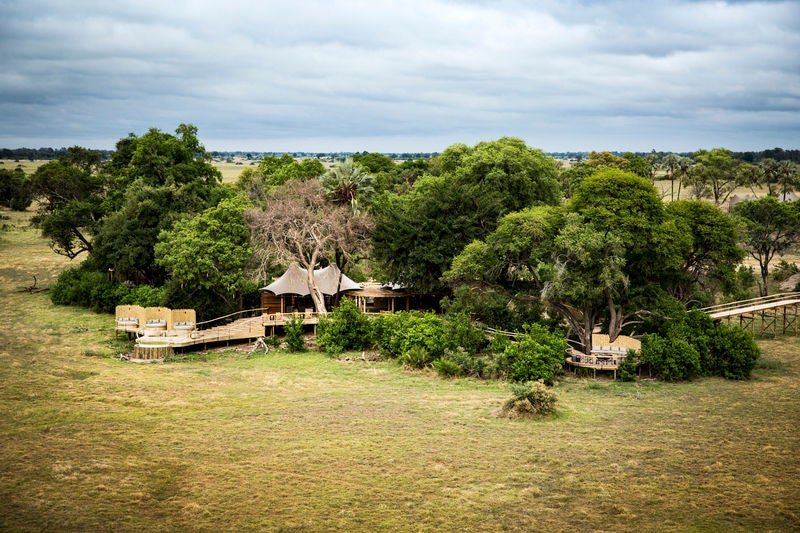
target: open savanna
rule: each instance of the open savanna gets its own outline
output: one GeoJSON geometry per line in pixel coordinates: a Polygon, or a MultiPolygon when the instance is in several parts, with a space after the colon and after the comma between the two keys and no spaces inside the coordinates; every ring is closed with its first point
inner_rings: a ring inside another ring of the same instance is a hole
{"type": "Polygon", "coordinates": [[[0,531],[241,531],[546,531],[569,530],[646,531],[786,531],[800,528],[800,340],[793,338],[760,341],[765,355],[752,380],[743,383],[711,378],[677,385],[643,381],[631,384],[567,377],[555,386],[561,406],[555,418],[516,421],[496,418],[492,413],[510,395],[503,384],[466,379],[443,380],[430,373],[409,373],[391,362],[343,362],[316,353],[292,354],[277,352],[247,358],[247,351],[216,352],[182,362],[136,365],[113,358],[130,347],[123,338],[115,339],[112,316],[52,306],[46,293],[20,292],[37,278],[39,287],[46,286],[67,263],[25,225],[28,214],[3,212],[11,229],[0,236],[0,531]]]}

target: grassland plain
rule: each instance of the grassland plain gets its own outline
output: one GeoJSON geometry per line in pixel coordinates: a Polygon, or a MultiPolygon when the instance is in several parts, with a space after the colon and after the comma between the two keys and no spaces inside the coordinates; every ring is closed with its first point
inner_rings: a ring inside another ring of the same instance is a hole
{"type": "Polygon", "coordinates": [[[684,384],[664,384],[648,381],[629,384],[569,377],[556,384],[561,409],[555,418],[521,421],[498,419],[491,414],[510,394],[502,384],[465,379],[442,380],[429,373],[409,373],[390,362],[341,362],[317,353],[293,354],[275,352],[251,358],[236,349],[185,362],[136,365],[112,358],[129,347],[114,337],[112,316],[53,306],[45,293],[20,292],[37,275],[40,287],[48,284],[65,265],[25,223],[29,215],[5,212],[14,228],[0,237],[0,530],[25,531],[242,531],[532,531],[788,531],[800,529],[800,341],[794,338],[760,341],[765,355],[752,380],[745,382],[706,379],[684,384]]]}

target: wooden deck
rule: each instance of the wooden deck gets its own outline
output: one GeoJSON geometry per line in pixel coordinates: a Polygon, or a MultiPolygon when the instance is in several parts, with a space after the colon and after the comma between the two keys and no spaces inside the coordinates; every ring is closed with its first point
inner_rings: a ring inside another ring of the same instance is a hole
{"type": "Polygon", "coordinates": [[[569,354],[566,361],[569,366],[591,369],[595,377],[598,371],[612,371],[615,379],[620,363],[627,357],[629,349],[638,353],[642,347],[640,341],[631,337],[621,335],[612,343],[608,335],[596,333],[593,336],[593,346],[589,355],[573,348],[569,348],[569,354]]]}
{"type": "MultiPolygon", "coordinates": [[[[170,329],[163,327],[148,327],[140,328],[130,324],[117,322],[116,330],[136,335],[136,346],[142,346],[150,345],[157,346],[169,346],[173,348],[182,348],[199,345],[247,340],[267,336],[275,333],[276,328],[284,326],[287,319],[294,315],[276,315],[272,314],[241,318],[222,324],[201,329],[182,330],[170,329]]],[[[315,313],[308,313],[299,315],[303,320],[303,324],[316,326],[319,322],[315,313]]],[[[197,326],[201,327],[209,323],[201,323],[197,326]]]]}

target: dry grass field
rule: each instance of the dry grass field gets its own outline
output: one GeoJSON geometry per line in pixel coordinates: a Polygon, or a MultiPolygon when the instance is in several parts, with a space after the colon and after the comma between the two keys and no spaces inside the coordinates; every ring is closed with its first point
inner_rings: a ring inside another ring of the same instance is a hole
{"type": "MultiPolygon", "coordinates": [[[[246,168],[254,168],[255,165],[251,165],[251,161],[241,160],[237,160],[233,162],[229,162],[222,160],[213,160],[212,164],[222,173],[223,183],[235,183],[242,171],[246,168]]],[[[255,164],[259,163],[255,160],[255,164]]]]}
{"type": "Polygon", "coordinates": [[[509,395],[502,383],[441,379],[432,374],[407,372],[390,362],[341,362],[317,353],[291,354],[276,352],[249,358],[245,351],[214,352],[182,362],[136,365],[112,357],[129,348],[122,338],[115,340],[112,317],[52,305],[45,293],[20,292],[36,274],[42,287],[67,263],[53,254],[33,230],[25,229],[25,215],[4,212],[13,228],[0,236],[0,531],[386,531],[792,531],[800,528],[800,339],[761,340],[764,356],[752,380],[743,383],[710,378],[682,384],[664,384],[648,381],[626,384],[568,376],[557,385],[560,413],[552,419],[511,421],[491,415],[509,395]]]}
{"type": "MultiPolygon", "coordinates": [[[[211,163],[221,172],[223,179],[223,183],[235,183],[244,168],[248,168],[251,163],[244,160],[230,163],[216,160],[211,163]]],[[[42,160],[29,161],[22,159],[17,162],[9,159],[0,159],[0,168],[5,168],[11,170],[15,169],[17,166],[21,166],[27,175],[31,175],[36,169],[48,161],[42,160]]]]}
{"type": "Polygon", "coordinates": [[[40,160],[30,161],[25,159],[21,159],[18,161],[11,159],[0,159],[0,168],[4,168],[9,170],[13,170],[19,166],[22,168],[26,175],[30,175],[35,172],[38,167],[47,162],[44,160],[40,160]]]}

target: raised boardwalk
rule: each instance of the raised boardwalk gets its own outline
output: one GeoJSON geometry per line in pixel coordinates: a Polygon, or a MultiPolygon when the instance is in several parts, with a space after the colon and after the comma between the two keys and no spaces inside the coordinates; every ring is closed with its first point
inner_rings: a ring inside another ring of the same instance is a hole
{"type": "Polygon", "coordinates": [[[800,322],[797,318],[800,314],[800,293],[795,292],[791,293],[780,293],[764,297],[734,302],[709,307],[702,309],[714,319],[732,321],[738,318],[739,325],[755,334],[764,335],[774,335],[792,333],[797,336],[800,331],[800,322]]]}
{"type": "MultiPolygon", "coordinates": [[[[284,326],[287,319],[299,316],[305,324],[316,326],[318,322],[317,314],[309,311],[298,314],[263,314],[261,309],[247,310],[191,325],[188,329],[181,323],[164,320],[157,324],[151,321],[140,320],[135,324],[131,324],[134,320],[128,315],[133,314],[130,309],[118,310],[116,330],[136,335],[136,345],[140,347],[160,347],[179,348],[216,343],[255,339],[275,332],[276,328],[284,326]]],[[[170,310],[161,310],[164,314],[170,310]]]]}

